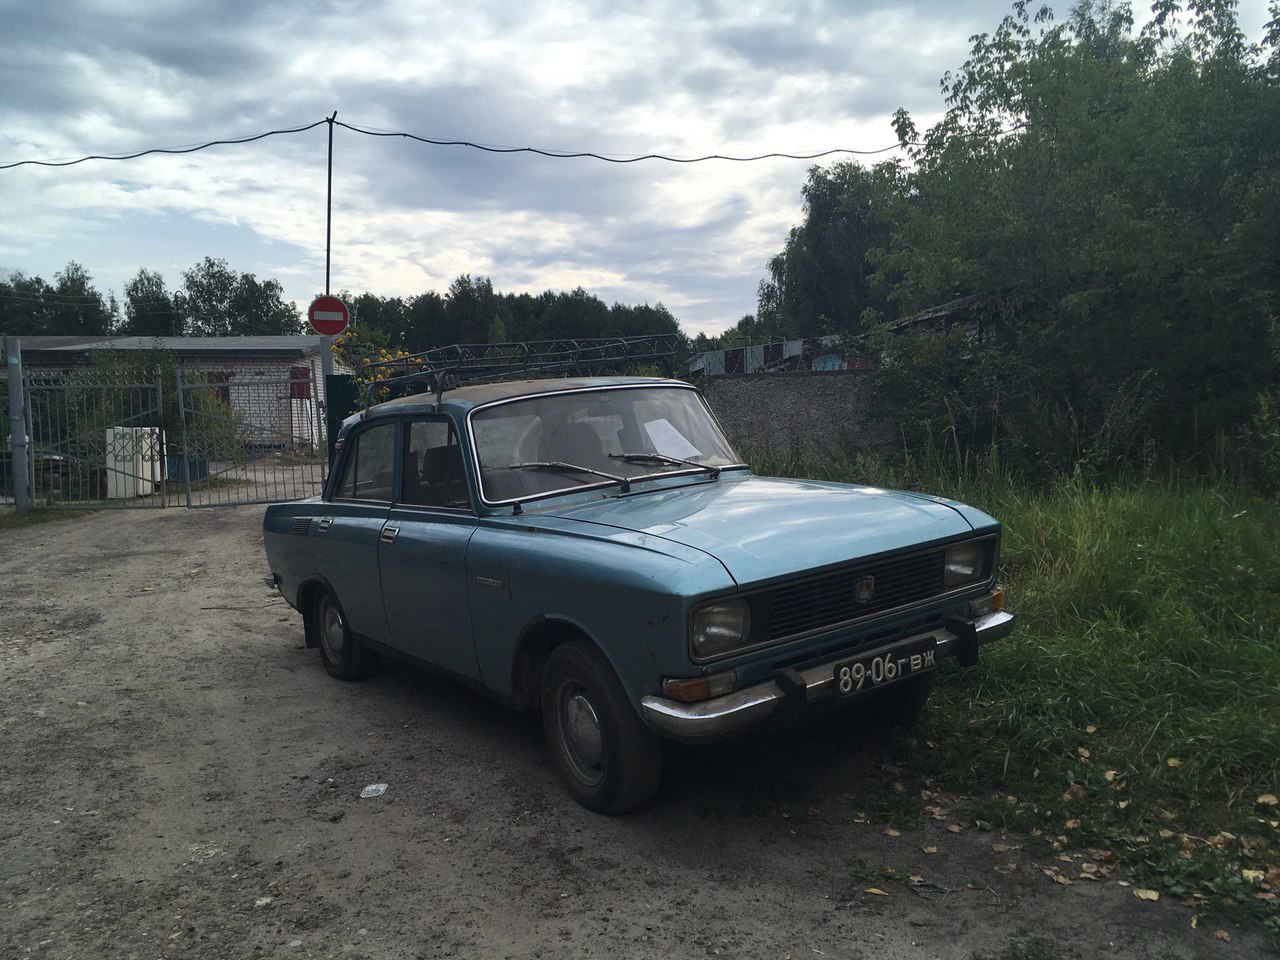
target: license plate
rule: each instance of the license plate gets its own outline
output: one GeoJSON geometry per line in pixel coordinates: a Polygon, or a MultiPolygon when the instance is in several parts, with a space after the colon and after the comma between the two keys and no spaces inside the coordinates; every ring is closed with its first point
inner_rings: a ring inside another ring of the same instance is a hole
{"type": "Polygon", "coordinates": [[[937,668],[936,640],[931,636],[923,639],[854,658],[836,665],[834,672],[838,695],[852,697],[937,668]]]}

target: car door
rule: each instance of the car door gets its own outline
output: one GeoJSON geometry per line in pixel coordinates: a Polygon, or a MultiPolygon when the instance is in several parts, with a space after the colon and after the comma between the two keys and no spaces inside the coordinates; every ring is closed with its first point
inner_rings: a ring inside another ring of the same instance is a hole
{"type": "Polygon", "coordinates": [[[473,638],[466,579],[465,554],[476,524],[460,446],[448,420],[443,418],[414,418],[401,421],[399,432],[401,465],[398,491],[378,541],[382,595],[392,640],[398,649],[462,677],[481,680],[473,638]]]}
{"type": "Polygon", "coordinates": [[[392,420],[367,426],[348,438],[340,474],[325,512],[316,524],[312,544],[318,554],[316,568],[323,571],[343,608],[349,625],[354,632],[381,642],[388,642],[389,634],[380,588],[378,545],[391,505],[394,489],[396,425],[392,420]]]}

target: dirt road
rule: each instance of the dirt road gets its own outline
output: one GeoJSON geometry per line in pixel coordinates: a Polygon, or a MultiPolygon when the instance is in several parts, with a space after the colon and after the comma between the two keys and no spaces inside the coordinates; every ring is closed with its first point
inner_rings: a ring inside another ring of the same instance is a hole
{"type": "Polygon", "coordinates": [[[1177,903],[1139,901],[1119,871],[1095,882],[1055,883],[1043,869],[1074,877],[1091,858],[1082,851],[1068,863],[950,815],[945,797],[918,801],[919,813],[893,837],[875,814],[896,778],[881,749],[826,730],[772,733],[699,750],[673,749],[664,786],[652,809],[625,818],[605,819],[575,806],[556,781],[537,722],[421,671],[393,666],[363,684],[332,681],[302,643],[301,619],[265,586],[259,509],[117,511],[0,534],[0,683],[0,958],[264,957],[425,958],[585,957],[938,958],[1248,957],[1269,955],[1265,940],[1231,926],[1229,945],[1177,903]],[[361,800],[362,787],[385,782],[383,795],[361,800]]]}

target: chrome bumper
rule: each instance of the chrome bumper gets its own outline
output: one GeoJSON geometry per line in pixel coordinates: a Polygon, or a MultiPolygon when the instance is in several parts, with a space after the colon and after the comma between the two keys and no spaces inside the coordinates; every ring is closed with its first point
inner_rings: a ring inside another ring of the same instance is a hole
{"type": "MultiPolygon", "coordinates": [[[[783,710],[791,697],[796,697],[806,705],[830,699],[836,695],[835,666],[850,659],[848,655],[795,672],[803,687],[797,683],[792,694],[772,680],[702,702],[687,703],[654,696],[643,697],[641,701],[643,719],[655,731],[667,737],[686,742],[716,740],[762,722],[783,710]]],[[[938,656],[960,655],[962,662],[975,662],[977,646],[1005,637],[1012,630],[1015,618],[1011,612],[999,611],[973,620],[954,623],[946,629],[938,629],[897,641],[878,650],[859,651],[860,655],[870,655],[934,637],[938,656]]]]}

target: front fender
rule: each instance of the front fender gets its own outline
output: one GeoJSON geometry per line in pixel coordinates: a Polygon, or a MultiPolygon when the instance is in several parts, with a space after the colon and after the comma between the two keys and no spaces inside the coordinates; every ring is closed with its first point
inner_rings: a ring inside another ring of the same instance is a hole
{"type": "Polygon", "coordinates": [[[512,696],[516,651],[521,639],[547,622],[559,623],[591,639],[609,661],[637,709],[641,697],[655,692],[658,678],[667,673],[687,673],[691,667],[687,649],[687,613],[691,598],[735,587],[720,561],[704,553],[679,546],[669,551],[601,537],[573,535],[560,531],[515,524],[493,524],[478,530],[467,549],[468,587],[477,656],[486,686],[502,698],[512,696]]]}

